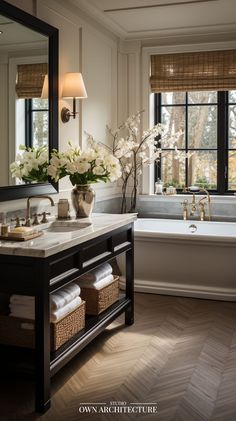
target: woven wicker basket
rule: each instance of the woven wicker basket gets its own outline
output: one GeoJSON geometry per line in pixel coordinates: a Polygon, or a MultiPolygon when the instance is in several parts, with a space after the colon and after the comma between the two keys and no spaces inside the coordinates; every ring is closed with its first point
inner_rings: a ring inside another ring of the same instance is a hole
{"type": "Polygon", "coordinates": [[[81,287],[81,297],[86,303],[86,314],[91,315],[98,315],[109,307],[116,302],[119,298],[119,277],[115,276],[113,281],[108,285],[98,290],[93,288],[89,288],[81,287]]]}
{"type": "MultiPolygon", "coordinates": [[[[11,317],[4,315],[0,315],[0,343],[6,345],[19,346],[17,347],[35,348],[34,321],[26,319],[11,317]]],[[[55,351],[68,340],[85,327],[85,302],[83,301],[77,308],[60,320],[54,323],[50,323],[51,351],[55,351]]]]}

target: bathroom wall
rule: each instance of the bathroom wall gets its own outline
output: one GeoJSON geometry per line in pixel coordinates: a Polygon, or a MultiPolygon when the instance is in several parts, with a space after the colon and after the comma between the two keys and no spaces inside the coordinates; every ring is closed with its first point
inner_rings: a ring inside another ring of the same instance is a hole
{"type": "MultiPolygon", "coordinates": [[[[68,3],[62,0],[7,0],[13,4],[35,15],[53,25],[59,29],[59,51],[60,95],[64,72],[70,71],[82,71],[88,94],[88,98],[79,102],[79,116],[75,119],[66,124],[59,122],[59,144],[61,150],[65,149],[69,139],[83,147],[86,143],[85,131],[93,134],[97,140],[109,143],[105,128],[106,124],[114,127],[124,121],[127,116],[140,110],[144,110],[142,124],[143,130],[152,122],[150,118],[152,112],[150,105],[148,92],[147,53],[151,48],[153,52],[160,50],[165,51],[171,48],[184,49],[219,48],[228,48],[234,44],[232,38],[228,44],[215,39],[204,36],[185,38],[161,37],[157,39],[147,39],[135,41],[122,41],[83,12],[72,6],[68,10],[68,3]]],[[[140,196],[138,203],[138,209],[140,216],[181,217],[182,211],[180,202],[184,199],[179,195],[174,197],[158,197],[150,194],[153,186],[152,171],[145,169],[140,186],[140,193],[146,193],[140,196]]],[[[117,212],[120,208],[120,188],[118,184],[100,183],[95,186],[97,195],[95,211],[117,212]]],[[[232,219],[236,214],[236,197],[230,197],[222,198],[214,196],[212,200],[212,208],[215,218],[226,216],[232,219]]],[[[20,209],[25,208],[25,199],[20,201],[0,202],[0,212],[9,211],[14,214],[20,209]]],[[[54,196],[55,202],[61,197],[70,198],[71,185],[68,180],[64,179],[60,181],[60,194],[54,196]]],[[[71,101],[60,100],[59,107],[59,113],[63,105],[72,106],[71,101]]],[[[43,208],[46,203],[42,202],[43,208]]]]}
{"type": "MultiPolygon", "coordinates": [[[[109,139],[106,132],[106,125],[116,127],[118,118],[117,101],[118,84],[117,69],[117,54],[118,40],[114,35],[81,12],[72,6],[68,9],[66,2],[47,0],[36,1],[32,0],[9,0],[9,2],[33,14],[59,29],[59,98],[60,96],[64,73],[70,71],[82,71],[88,95],[87,99],[78,101],[79,115],[76,119],[71,119],[66,125],[59,120],[59,146],[62,151],[67,147],[68,140],[83,147],[87,144],[85,132],[93,134],[96,140],[109,144],[109,139]]],[[[119,196],[120,188],[116,183],[100,183],[95,186],[97,201],[112,199],[119,196]]],[[[25,207],[25,200],[0,202],[0,212],[9,211],[16,211],[25,207]]],[[[60,183],[60,194],[54,196],[55,202],[61,197],[69,198],[72,186],[68,179],[62,179],[60,183]]],[[[59,113],[63,106],[72,107],[72,100],[59,100],[59,113]]]]}

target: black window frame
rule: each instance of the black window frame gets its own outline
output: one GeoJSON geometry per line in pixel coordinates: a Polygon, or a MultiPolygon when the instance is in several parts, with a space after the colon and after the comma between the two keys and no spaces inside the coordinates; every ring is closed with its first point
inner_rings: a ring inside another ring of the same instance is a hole
{"type": "Polygon", "coordinates": [[[33,108],[33,99],[31,98],[27,98],[29,99],[25,99],[25,143],[26,147],[30,147],[31,149],[34,145],[34,141],[33,143],[34,138],[33,131],[33,113],[38,112],[45,112],[45,111],[49,113],[49,108],[33,108]]]}
{"type": "MultiPolygon", "coordinates": [[[[228,195],[234,195],[236,190],[228,190],[228,166],[229,164],[228,159],[229,151],[234,149],[228,147],[229,143],[229,129],[228,125],[229,115],[229,105],[236,105],[236,102],[229,103],[229,91],[217,91],[217,103],[210,103],[209,105],[217,104],[217,148],[215,149],[217,152],[217,189],[209,189],[209,194],[228,195]]],[[[155,124],[161,123],[161,110],[162,106],[181,106],[186,108],[186,124],[185,122],[186,137],[187,139],[188,117],[187,108],[192,106],[188,103],[187,98],[188,92],[186,92],[185,103],[183,104],[161,104],[161,93],[154,93],[154,116],[155,124]]],[[[155,181],[159,178],[161,178],[161,157],[159,162],[155,162],[155,181]]],[[[188,176],[188,158],[186,158],[185,175],[185,183],[187,182],[188,176]]],[[[205,104],[194,103],[193,106],[201,106],[205,104]]],[[[178,192],[185,192],[181,189],[177,189],[178,192]]],[[[184,148],[186,152],[191,149],[184,148]]],[[[187,141],[185,141],[185,146],[187,146],[187,141]]],[[[164,149],[168,151],[168,148],[164,149]]],[[[171,147],[169,150],[173,150],[171,147]]],[[[206,148],[205,150],[210,150],[206,148]]]]}

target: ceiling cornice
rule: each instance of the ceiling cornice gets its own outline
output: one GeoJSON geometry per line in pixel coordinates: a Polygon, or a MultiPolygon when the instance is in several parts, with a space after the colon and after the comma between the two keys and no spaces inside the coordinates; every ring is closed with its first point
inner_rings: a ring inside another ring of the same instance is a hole
{"type": "Polygon", "coordinates": [[[156,0],[155,4],[149,4],[141,6],[126,7],[113,9],[106,9],[103,11],[87,0],[69,0],[74,6],[86,13],[122,40],[132,41],[160,38],[166,38],[178,36],[207,36],[209,35],[212,39],[214,35],[219,36],[220,32],[225,36],[235,34],[235,40],[236,38],[236,22],[232,22],[212,25],[201,25],[178,27],[167,27],[163,29],[147,29],[134,31],[130,30],[127,30],[118,24],[115,20],[111,18],[111,15],[115,16],[118,13],[127,11],[140,9],[140,14],[143,9],[159,7],[183,6],[186,5],[193,6],[198,4],[200,8],[200,3],[204,4],[209,3],[218,2],[221,0],[166,0],[166,2],[161,3],[156,0]]]}
{"type": "Polygon", "coordinates": [[[160,4],[148,5],[138,6],[134,6],[119,8],[105,9],[104,12],[107,13],[112,12],[116,12],[130,10],[134,10],[145,9],[154,8],[167,7],[183,5],[187,5],[201,3],[205,3],[219,1],[217,0],[180,0],[176,2],[158,3],[160,4]]]}
{"type": "Polygon", "coordinates": [[[114,33],[115,35],[124,39],[126,38],[127,32],[117,24],[109,19],[106,15],[97,8],[91,4],[86,0],[69,0],[72,4],[86,13],[98,22],[103,25],[110,31],[114,33]]]}

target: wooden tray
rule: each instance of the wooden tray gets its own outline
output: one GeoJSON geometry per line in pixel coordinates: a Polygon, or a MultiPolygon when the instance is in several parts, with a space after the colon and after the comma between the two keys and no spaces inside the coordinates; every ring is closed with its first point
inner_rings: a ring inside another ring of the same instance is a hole
{"type": "Polygon", "coordinates": [[[0,234],[0,240],[9,241],[15,241],[13,242],[22,241],[20,242],[24,241],[31,240],[38,237],[42,235],[43,233],[42,231],[38,231],[38,232],[33,233],[30,235],[20,236],[22,237],[11,236],[9,232],[8,236],[1,236],[0,234]]]}

